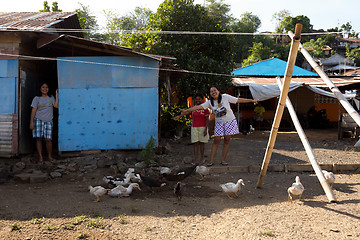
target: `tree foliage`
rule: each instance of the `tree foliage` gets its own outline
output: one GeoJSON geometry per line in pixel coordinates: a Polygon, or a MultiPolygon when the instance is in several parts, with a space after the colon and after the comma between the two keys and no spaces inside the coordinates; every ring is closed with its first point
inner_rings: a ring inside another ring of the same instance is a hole
{"type": "Polygon", "coordinates": [[[119,16],[115,13],[113,11],[109,11],[105,12],[107,20],[106,32],[105,34],[107,43],[116,44],[124,46],[129,45],[129,41],[131,41],[131,34],[127,33],[121,34],[120,31],[123,30],[144,30],[149,18],[152,13],[151,9],[136,7],[134,11],[124,16],[119,16]]]}
{"type": "Polygon", "coordinates": [[[89,6],[84,5],[80,3],[79,2],[80,8],[74,9],[77,14],[81,28],[86,30],[88,31],[84,31],[84,37],[85,39],[96,40],[100,41],[104,40],[102,34],[96,33],[98,26],[96,17],[91,13],[89,6]]]}
{"type": "MultiPolygon", "coordinates": [[[[176,57],[176,64],[182,69],[198,72],[229,74],[233,68],[233,59],[232,38],[224,35],[218,35],[194,34],[196,35],[184,34],[180,35],[176,34],[137,33],[130,36],[127,40],[127,44],[135,50],[143,52],[150,52],[154,54],[167,55],[176,57]]],[[[149,30],[171,31],[218,32],[227,31],[226,27],[219,23],[219,19],[209,14],[203,6],[195,4],[193,0],[165,0],[159,7],[155,13],[150,16],[146,29],[149,30]]],[[[196,74],[193,73],[184,75],[178,83],[178,86],[182,93],[182,96],[189,96],[199,91],[205,93],[209,93],[209,87],[216,83],[220,89],[226,89],[231,81],[230,77],[215,76],[210,74],[196,74]]]]}
{"type": "Polygon", "coordinates": [[[249,57],[242,62],[242,67],[247,66],[255,63],[265,59],[269,59],[271,56],[271,52],[270,47],[266,46],[264,46],[262,42],[254,42],[252,47],[249,48],[249,53],[250,53],[249,57]]]}
{"type": "Polygon", "coordinates": [[[52,1],[52,5],[51,10],[48,2],[49,1],[44,1],[43,4],[43,9],[38,11],[41,12],[61,12],[63,11],[59,8],[58,3],[57,1],[53,2],[52,1]]]}
{"type": "Polygon", "coordinates": [[[360,48],[354,48],[356,49],[352,49],[348,51],[347,50],[346,57],[349,58],[350,60],[354,60],[357,66],[360,66],[360,48]]]}
{"type": "Polygon", "coordinates": [[[312,31],[313,27],[313,25],[311,25],[310,20],[307,16],[301,15],[294,17],[288,16],[283,18],[283,19],[276,28],[276,32],[281,33],[286,33],[289,31],[294,31],[295,29],[296,24],[301,24],[303,25],[302,30],[303,33],[308,33],[312,31]]]}
{"type": "MultiPolygon", "coordinates": [[[[241,14],[239,19],[234,20],[231,26],[230,27],[231,31],[235,32],[244,33],[255,33],[261,25],[261,22],[258,16],[254,15],[250,12],[246,12],[242,14],[241,14]]],[[[243,58],[244,59],[248,57],[249,51],[248,51],[250,46],[252,46],[252,42],[254,42],[255,38],[254,36],[239,35],[234,37],[235,42],[234,49],[234,58],[235,62],[241,62],[243,58]]]]}
{"type": "Polygon", "coordinates": [[[284,9],[282,10],[278,11],[280,12],[275,12],[272,17],[272,21],[274,21],[277,27],[278,27],[281,21],[286,17],[287,17],[291,15],[289,10],[284,9]]]}
{"type": "Polygon", "coordinates": [[[317,58],[321,58],[325,57],[324,48],[326,48],[327,44],[326,39],[320,38],[315,39],[311,39],[310,41],[303,44],[305,46],[303,47],[311,48],[310,51],[309,51],[312,56],[312,57],[317,58]]]}
{"type": "Polygon", "coordinates": [[[224,0],[206,0],[207,4],[208,3],[205,8],[208,12],[209,16],[215,19],[217,19],[218,23],[224,27],[228,27],[232,23],[233,19],[232,14],[230,14],[230,5],[225,3],[224,4],[224,0]]]}

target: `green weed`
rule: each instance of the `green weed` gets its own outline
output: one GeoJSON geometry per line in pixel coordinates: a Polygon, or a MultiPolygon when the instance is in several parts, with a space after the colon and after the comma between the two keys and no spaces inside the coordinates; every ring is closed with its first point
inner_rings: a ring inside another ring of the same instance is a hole
{"type": "Polygon", "coordinates": [[[78,216],[74,217],[73,221],[72,222],[73,225],[77,225],[81,224],[81,223],[86,221],[87,219],[88,218],[84,215],[80,215],[82,216],[78,216]]]}
{"type": "Polygon", "coordinates": [[[10,225],[11,229],[11,231],[16,231],[21,229],[21,226],[17,224],[19,223],[16,222],[10,225]]]}
{"type": "Polygon", "coordinates": [[[121,214],[119,217],[119,222],[122,224],[127,224],[128,222],[126,218],[126,214],[124,213],[125,214],[121,214]]]}
{"type": "Polygon", "coordinates": [[[90,220],[87,225],[87,227],[92,228],[98,228],[103,229],[105,228],[105,224],[103,220],[103,218],[99,217],[93,220],[90,220]]]}
{"type": "Polygon", "coordinates": [[[81,233],[80,232],[77,236],[77,239],[85,239],[89,237],[89,235],[85,232],[81,233]]]}
{"type": "Polygon", "coordinates": [[[30,221],[31,224],[41,224],[42,223],[42,219],[38,218],[32,218],[30,221]]]}
{"type": "Polygon", "coordinates": [[[66,224],[62,226],[64,228],[62,229],[68,230],[72,230],[76,227],[72,224],[66,224]]]}

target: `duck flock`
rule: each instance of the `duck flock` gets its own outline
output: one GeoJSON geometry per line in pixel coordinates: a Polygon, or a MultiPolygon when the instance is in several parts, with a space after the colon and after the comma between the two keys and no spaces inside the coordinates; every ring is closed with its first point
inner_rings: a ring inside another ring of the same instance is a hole
{"type": "MultiPolygon", "coordinates": [[[[131,195],[134,190],[141,190],[140,184],[149,187],[153,192],[153,188],[160,188],[172,182],[177,182],[173,190],[175,195],[178,200],[181,200],[184,194],[186,184],[181,182],[195,172],[200,176],[200,180],[203,180],[206,176],[210,174],[210,167],[194,165],[193,166],[184,168],[183,169],[173,170],[167,167],[161,167],[159,177],[153,177],[147,176],[142,172],[136,173],[134,168],[129,168],[127,172],[124,174],[124,178],[109,176],[104,176],[103,181],[106,187],[100,186],[89,186],[90,194],[94,196],[96,202],[99,202],[101,197],[107,194],[112,197],[127,197],[131,195]]],[[[238,197],[238,193],[241,189],[241,186],[245,184],[243,179],[239,179],[236,183],[230,182],[219,185],[221,189],[226,195],[229,198],[238,197]]],[[[300,200],[305,189],[300,181],[300,177],[296,175],[295,182],[287,189],[288,195],[288,202],[293,200],[292,195],[298,195],[300,200]]],[[[332,187],[335,181],[334,173],[323,170],[324,177],[332,187]]]]}

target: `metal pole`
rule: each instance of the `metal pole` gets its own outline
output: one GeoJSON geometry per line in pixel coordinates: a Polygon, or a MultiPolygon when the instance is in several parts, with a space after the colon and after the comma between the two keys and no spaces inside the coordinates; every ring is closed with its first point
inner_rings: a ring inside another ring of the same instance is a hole
{"type": "MultiPolygon", "coordinates": [[[[341,92],[330,79],[326,74],[314,60],[308,52],[302,45],[300,42],[299,47],[299,49],[308,62],[319,75],[327,85],[337,98],[341,104],[349,114],[356,123],[360,126],[360,116],[358,113],[347,100],[341,92]]],[[[294,35],[290,30],[288,34],[292,39],[296,38],[296,34],[294,35]]],[[[360,139],[355,145],[355,147],[360,146],[360,139]]]]}
{"type": "Polygon", "coordinates": [[[263,161],[258,181],[256,187],[259,188],[262,186],[267,170],[275,143],[278,130],[283,113],[285,105],[287,94],[288,96],[289,87],[292,75],[299,46],[300,42],[300,37],[302,28],[302,24],[296,24],[295,32],[295,36],[292,40],[291,46],[287,63],[285,74],[284,84],[281,93],[277,108],[274,119],[267,147],[263,161]]]}
{"type": "MultiPolygon", "coordinates": [[[[286,105],[291,117],[295,127],[304,147],[314,170],[320,183],[322,186],[328,198],[329,202],[336,202],[335,196],[334,195],[330,187],[323,174],[321,169],[316,160],[316,159],[309,142],[297,117],[296,113],[290,100],[288,96],[286,100],[286,105]]],[[[280,90],[282,88],[282,84],[281,80],[278,76],[277,78],[277,82],[279,86],[280,90]]]]}

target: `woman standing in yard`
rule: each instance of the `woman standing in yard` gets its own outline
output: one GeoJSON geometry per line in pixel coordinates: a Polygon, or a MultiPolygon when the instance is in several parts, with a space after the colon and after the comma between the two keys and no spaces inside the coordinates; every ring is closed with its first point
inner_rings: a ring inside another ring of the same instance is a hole
{"type": "Polygon", "coordinates": [[[212,166],[214,163],[214,159],[220,142],[222,137],[224,137],[224,143],[222,152],[221,165],[227,166],[226,158],[228,153],[231,135],[238,134],[239,130],[235,116],[232,110],[231,111],[230,103],[252,103],[257,104],[257,100],[242,98],[237,98],[227,94],[221,94],[217,87],[214,86],[210,88],[210,99],[200,105],[195,106],[185,110],[181,110],[180,116],[175,117],[174,120],[178,120],[183,116],[197,110],[202,110],[206,109],[211,108],[215,116],[215,121],[214,140],[211,151],[210,161],[207,166],[212,166]]]}
{"type": "Polygon", "coordinates": [[[33,100],[31,105],[32,109],[30,123],[30,128],[32,131],[33,137],[36,138],[36,145],[37,151],[39,155],[39,163],[41,164],[43,163],[42,148],[42,139],[44,138],[46,143],[46,147],[49,159],[53,164],[56,160],[52,158],[52,135],[53,121],[52,123],[53,117],[53,107],[58,108],[58,90],[56,90],[56,97],[52,96],[50,97],[48,96],[49,88],[47,83],[43,83],[40,88],[41,92],[41,96],[36,96],[33,100]]]}

